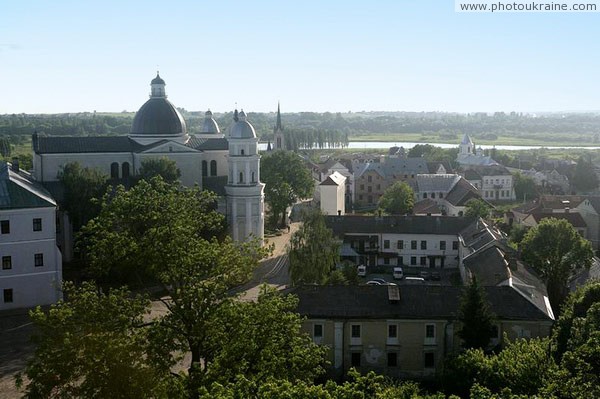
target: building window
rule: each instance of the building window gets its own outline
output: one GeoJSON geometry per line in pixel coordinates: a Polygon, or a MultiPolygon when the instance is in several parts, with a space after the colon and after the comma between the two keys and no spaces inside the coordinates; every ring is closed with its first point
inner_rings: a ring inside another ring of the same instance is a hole
{"type": "Polygon", "coordinates": [[[427,193],[423,193],[423,199],[426,199],[427,197],[427,193]]]}
{"type": "Polygon", "coordinates": [[[210,163],[210,175],[213,176],[217,176],[217,164],[216,160],[212,160],[210,163]]]}
{"type": "Polygon", "coordinates": [[[243,155],[241,156],[245,155],[245,150],[243,149],[240,150],[240,155],[243,155]]]}
{"type": "Polygon", "coordinates": [[[40,218],[34,218],[33,221],[33,231],[42,231],[42,219],[40,218]]]}
{"type": "Polygon", "coordinates": [[[251,180],[253,183],[256,182],[255,172],[253,171],[251,174],[251,180]]]}
{"type": "Polygon", "coordinates": [[[434,368],[435,366],[435,354],[432,352],[426,352],[424,355],[424,367],[427,368],[434,368]]]}
{"type": "Polygon", "coordinates": [[[379,184],[377,184],[377,189],[378,191],[381,190],[381,185],[379,184]]]}
{"type": "Polygon", "coordinates": [[[368,182],[372,182],[372,176],[368,176],[367,180],[368,182]]]}
{"type": "Polygon", "coordinates": [[[500,333],[498,325],[493,325],[492,328],[492,338],[499,339],[500,337],[500,333]]]}
{"type": "Polygon", "coordinates": [[[368,197],[368,203],[371,204],[373,203],[373,198],[370,194],[368,197]]]}
{"type": "Polygon", "coordinates": [[[400,256],[399,255],[397,263],[398,265],[402,265],[403,263],[403,258],[404,257],[400,256]]]}
{"type": "Polygon", "coordinates": [[[431,193],[431,198],[435,198],[435,193],[431,193]]]}
{"type": "Polygon", "coordinates": [[[355,352],[351,353],[351,366],[354,367],[360,367],[361,363],[361,353],[359,352],[355,352]]]}
{"type": "Polygon", "coordinates": [[[240,172],[239,175],[239,183],[243,183],[244,179],[243,181],[243,172],[240,172]]]}
{"type": "Polygon", "coordinates": [[[411,262],[410,260],[411,265],[416,265],[417,261],[416,263],[416,256],[411,256],[411,262]]]}
{"type": "Polygon", "coordinates": [[[452,249],[454,250],[458,250],[458,241],[453,241],[452,245],[452,249]]]}
{"type": "Polygon", "coordinates": [[[397,367],[397,353],[395,352],[388,352],[387,355],[387,366],[390,367],[397,367]]]}
{"type": "Polygon", "coordinates": [[[398,334],[398,328],[397,324],[389,324],[388,327],[388,338],[397,338],[398,334]]]}
{"type": "Polygon", "coordinates": [[[361,326],[356,324],[352,325],[351,326],[351,337],[354,338],[360,338],[361,336],[361,326]]]}
{"type": "Polygon", "coordinates": [[[10,232],[10,221],[8,220],[4,220],[0,221],[0,233],[3,234],[9,234],[10,232]]]}
{"type": "Polygon", "coordinates": [[[390,263],[390,259],[387,257],[385,257],[384,260],[384,265],[389,265],[390,263]]]}
{"type": "Polygon", "coordinates": [[[321,339],[323,336],[323,324],[314,324],[313,327],[313,338],[316,339],[321,339]]]}
{"type": "Polygon", "coordinates": [[[397,243],[397,249],[402,250],[404,248],[403,241],[404,240],[398,240],[397,243]]]}
{"type": "Polygon", "coordinates": [[[364,192],[364,184],[361,184],[360,186],[360,190],[363,190],[364,192]]]}
{"type": "Polygon", "coordinates": [[[446,241],[442,240],[441,239],[439,246],[440,250],[446,250],[446,241]]]}
{"type": "Polygon", "coordinates": [[[43,254],[44,253],[38,253],[34,255],[34,266],[36,267],[40,267],[44,265],[43,254]]]}
{"type": "Polygon", "coordinates": [[[118,179],[119,177],[119,165],[117,162],[113,162],[112,164],[111,162],[111,178],[114,179],[118,179]]]}
{"type": "Polygon", "coordinates": [[[12,269],[12,261],[11,256],[2,256],[2,269],[4,270],[8,270],[12,269]]]}
{"type": "Polygon", "coordinates": [[[433,324],[426,324],[425,329],[425,337],[434,339],[435,337],[435,325],[433,324]]]}
{"type": "Polygon", "coordinates": [[[384,249],[389,249],[390,247],[390,240],[384,240],[384,249]]]}
{"type": "Polygon", "coordinates": [[[203,160],[202,163],[202,177],[204,177],[208,176],[208,164],[206,160],[203,160]]]}
{"type": "Polygon", "coordinates": [[[124,162],[122,165],[122,175],[123,179],[125,179],[129,178],[130,174],[130,166],[128,162],[124,162]]]}
{"type": "Polygon", "coordinates": [[[412,240],[411,243],[411,248],[412,250],[416,250],[417,248],[417,242],[416,240],[412,240]]]}
{"type": "Polygon", "coordinates": [[[359,196],[359,200],[363,201],[361,200],[363,200],[363,196],[361,193],[359,196]]]}
{"type": "Polygon", "coordinates": [[[372,186],[368,186],[367,189],[367,190],[369,193],[372,192],[372,186]]]}
{"type": "Polygon", "coordinates": [[[441,198],[443,198],[443,193],[439,192],[441,193],[438,193],[438,197],[441,198]]]}
{"type": "Polygon", "coordinates": [[[427,258],[423,256],[424,257],[420,257],[420,265],[422,266],[426,266],[426,262],[427,258]]]}
{"type": "Polygon", "coordinates": [[[427,242],[426,240],[422,240],[420,244],[421,250],[426,250],[427,248],[427,242]]]}
{"type": "Polygon", "coordinates": [[[3,297],[4,303],[12,303],[13,301],[13,289],[4,289],[3,292],[3,297]]]}

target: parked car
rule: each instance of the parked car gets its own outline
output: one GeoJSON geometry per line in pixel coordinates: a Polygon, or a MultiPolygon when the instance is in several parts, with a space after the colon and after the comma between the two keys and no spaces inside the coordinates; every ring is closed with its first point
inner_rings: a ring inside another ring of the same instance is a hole
{"type": "Polygon", "coordinates": [[[371,280],[367,282],[366,281],[366,285],[382,285],[379,281],[371,280]]]}
{"type": "Polygon", "coordinates": [[[402,267],[394,267],[393,270],[393,278],[396,279],[403,279],[404,277],[404,275],[402,267]]]}
{"type": "Polygon", "coordinates": [[[425,282],[424,278],[420,277],[405,277],[404,281],[406,282],[415,283],[423,283],[425,282]]]}
{"type": "Polygon", "coordinates": [[[437,281],[441,280],[441,277],[439,272],[432,272],[431,275],[431,280],[437,281]]]}
{"type": "Polygon", "coordinates": [[[360,277],[365,277],[366,275],[366,266],[364,265],[361,265],[357,266],[357,275],[360,277]]]}
{"type": "Polygon", "coordinates": [[[430,273],[427,271],[422,271],[418,274],[425,280],[428,280],[430,277],[430,273]]]}
{"type": "Polygon", "coordinates": [[[384,279],[382,278],[372,278],[371,281],[375,281],[380,283],[380,285],[385,285],[389,283],[384,279]]]}

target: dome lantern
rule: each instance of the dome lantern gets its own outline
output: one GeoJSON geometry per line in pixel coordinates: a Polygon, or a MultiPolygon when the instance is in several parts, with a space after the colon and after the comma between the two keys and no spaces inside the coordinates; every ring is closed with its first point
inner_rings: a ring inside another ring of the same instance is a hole
{"type": "Polygon", "coordinates": [[[151,93],[150,97],[161,97],[165,98],[166,97],[166,93],[165,88],[166,84],[164,80],[160,77],[159,73],[157,70],[157,75],[151,82],[151,93]]]}

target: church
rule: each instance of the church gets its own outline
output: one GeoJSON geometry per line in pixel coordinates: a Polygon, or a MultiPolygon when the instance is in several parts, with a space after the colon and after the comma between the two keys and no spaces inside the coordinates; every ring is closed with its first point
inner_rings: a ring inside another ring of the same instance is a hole
{"type": "Polygon", "coordinates": [[[144,103],[135,115],[130,132],[127,136],[63,137],[34,134],[32,138],[33,153],[33,178],[46,186],[57,185],[60,170],[66,163],[77,162],[83,167],[95,168],[113,179],[126,179],[137,174],[144,160],[165,157],[175,162],[181,173],[181,182],[186,186],[198,185],[202,188],[216,192],[219,196],[219,208],[226,216],[232,238],[236,241],[243,241],[252,238],[264,239],[264,184],[260,182],[260,156],[258,152],[258,140],[254,128],[248,120],[244,111],[234,113],[234,119],[226,134],[222,133],[211,112],[206,112],[201,134],[188,134],[183,116],[167,98],[165,89],[166,83],[158,74],[151,82],[150,99],[144,103]]]}

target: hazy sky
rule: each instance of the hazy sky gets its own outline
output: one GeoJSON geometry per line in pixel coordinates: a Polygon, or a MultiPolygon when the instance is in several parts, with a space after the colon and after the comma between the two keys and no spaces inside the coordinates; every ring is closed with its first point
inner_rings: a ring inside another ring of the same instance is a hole
{"type": "Polygon", "coordinates": [[[283,112],[318,111],[404,110],[409,111],[544,111],[600,109],[600,13],[574,14],[478,14],[454,13],[454,0],[277,1],[175,0],[167,1],[1,0],[0,5],[0,68],[3,92],[0,96],[0,113],[46,113],[92,111],[135,111],[148,99],[149,84],[158,69],[165,80],[168,97],[177,106],[192,110],[229,111],[237,105],[247,111],[274,111],[280,99],[283,112]]]}

